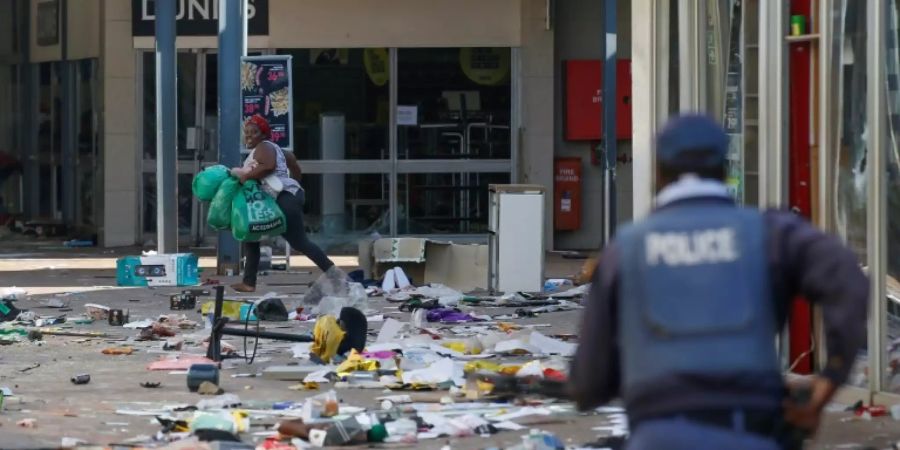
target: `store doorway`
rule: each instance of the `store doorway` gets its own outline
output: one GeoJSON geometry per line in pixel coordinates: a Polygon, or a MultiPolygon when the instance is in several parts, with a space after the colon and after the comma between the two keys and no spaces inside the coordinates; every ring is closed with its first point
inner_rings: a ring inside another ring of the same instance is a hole
{"type": "MultiPolygon", "coordinates": [[[[177,53],[177,80],[176,85],[177,103],[177,169],[178,215],[179,246],[200,246],[212,235],[205,225],[206,206],[192,195],[191,186],[194,175],[204,168],[218,163],[217,129],[218,115],[217,51],[208,49],[184,49],[177,53]]],[[[140,228],[144,243],[155,239],[157,222],[156,184],[156,142],[155,52],[144,51],[139,54],[139,67],[141,118],[140,124],[142,157],[140,190],[141,194],[140,228]]],[[[252,56],[261,52],[251,52],[252,56]]]]}

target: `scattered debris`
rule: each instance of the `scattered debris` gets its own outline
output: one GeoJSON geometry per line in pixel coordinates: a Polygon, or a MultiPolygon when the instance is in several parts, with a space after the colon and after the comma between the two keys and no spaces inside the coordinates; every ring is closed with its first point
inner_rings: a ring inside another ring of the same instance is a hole
{"type": "Polygon", "coordinates": [[[204,381],[198,386],[197,393],[201,395],[220,395],[224,393],[223,389],[214,383],[209,381],[204,381]]]}
{"type": "Polygon", "coordinates": [[[89,316],[93,319],[99,321],[106,321],[108,320],[110,308],[106,306],[97,304],[90,303],[84,305],[85,308],[89,316]]]}
{"type": "MultiPolygon", "coordinates": [[[[421,273],[401,262],[389,262],[389,275],[375,285],[359,273],[351,283],[339,269],[319,277],[303,298],[273,294],[228,298],[225,315],[239,321],[242,305],[256,304],[257,321],[230,323],[227,327],[245,332],[222,339],[222,361],[205,358],[211,331],[209,293],[160,289],[154,292],[158,306],[146,296],[120,328],[109,328],[114,316],[128,317],[128,310],[118,309],[141,296],[135,288],[108,306],[67,297],[39,301],[45,307],[85,307],[84,317],[67,316],[63,322],[39,331],[48,336],[76,336],[83,339],[50,339],[42,345],[69,345],[71,360],[81,351],[108,365],[143,365],[154,374],[134,375],[123,384],[157,391],[133,393],[132,398],[102,398],[119,417],[134,416],[159,423],[157,432],[99,445],[188,450],[202,448],[288,450],[318,446],[383,445],[439,448],[444,440],[519,432],[509,449],[553,449],[578,446],[536,426],[554,430],[550,424],[575,420],[579,415],[572,404],[551,388],[564,386],[577,340],[574,327],[561,327],[549,317],[581,308],[578,300],[588,293],[590,285],[572,287],[568,280],[548,280],[548,292],[495,294],[484,291],[460,291],[443,284],[415,285],[421,273]],[[358,351],[340,347],[347,325],[340,320],[340,311],[349,305],[362,311],[367,318],[366,344],[358,351]],[[258,331],[310,336],[316,342],[288,343],[253,336],[258,331]],[[97,350],[107,355],[139,355],[123,359],[99,357],[97,350]],[[172,391],[193,403],[173,403],[172,391]],[[369,397],[347,394],[352,390],[369,389],[369,397]],[[185,385],[200,397],[184,397],[185,385]],[[283,394],[272,395],[271,387],[282,386],[283,394]],[[220,379],[246,379],[229,385],[220,379]],[[287,314],[292,321],[274,321],[287,314]],[[162,357],[150,363],[152,352],[162,357]]],[[[597,409],[592,413],[602,417],[583,447],[620,448],[628,431],[622,409],[597,409]]],[[[15,346],[39,345],[25,341],[32,328],[13,322],[0,324],[0,337],[15,346]]],[[[879,420],[900,419],[900,408],[880,409],[869,407],[864,413],[879,420]]],[[[100,431],[123,433],[132,423],[97,419],[100,431]]],[[[479,448],[474,440],[446,444],[455,448],[479,448]]],[[[89,373],[72,376],[73,384],[91,383],[89,373]]],[[[0,395],[8,405],[21,404],[10,392],[0,395]]],[[[63,447],[83,445],[77,438],[63,438],[63,447]]],[[[59,316],[42,316],[32,313],[23,317],[34,322],[59,316]]],[[[290,283],[263,283],[266,287],[303,285],[302,280],[290,283]]],[[[23,410],[40,419],[43,430],[51,428],[41,415],[23,410]]],[[[73,394],[84,395],[93,388],[72,388],[73,394]]],[[[91,385],[99,389],[107,380],[98,379],[91,385]]],[[[83,367],[98,376],[100,369],[83,367]]],[[[23,374],[41,365],[20,369],[23,374]]],[[[90,301],[109,301],[99,296],[90,301]]],[[[567,313],[566,321],[578,314],[567,313]]]]}
{"type": "Polygon", "coordinates": [[[34,363],[22,369],[18,369],[20,373],[24,373],[42,366],[41,365],[40,363],[34,363]]]}
{"type": "Polygon", "coordinates": [[[106,355],[129,355],[133,354],[134,350],[132,347],[111,347],[102,350],[102,353],[106,355]]]}
{"type": "Polygon", "coordinates": [[[91,380],[91,376],[88,374],[79,374],[79,375],[72,376],[70,380],[73,384],[78,385],[88,384],[91,380]]]}
{"type": "Polygon", "coordinates": [[[120,309],[110,309],[108,312],[108,324],[112,326],[122,326],[128,322],[129,318],[129,314],[124,311],[120,309]]]}
{"type": "Polygon", "coordinates": [[[16,425],[20,427],[27,428],[36,428],[37,426],[37,420],[33,418],[26,418],[16,422],[16,425]]]}

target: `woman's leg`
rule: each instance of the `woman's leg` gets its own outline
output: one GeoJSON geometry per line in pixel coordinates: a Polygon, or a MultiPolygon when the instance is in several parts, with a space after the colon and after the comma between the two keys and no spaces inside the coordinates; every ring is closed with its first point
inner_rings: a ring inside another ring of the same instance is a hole
{"type": "MultiPolygon", "coordinates": [[[[243,286],[251,288],[255,288],[257,280],[257,275],[260,256],[260,242],[246,242],[243,244],[243,248],[245,259],[243,282],[243,286]]],[[[242,291],[248,291],[237,284],[232,286],[235,290],[242,291]]]]}
{"type": "Polygon", "coordinates": [[[298,195],[294,195],[286,191],[282,191],[277,198],[277,202],[282,211],[285,215],[287,222],[287,231],[282,235],[294,249],[299,251],[308,257],[324,272],[331,268],[334,264],[321,249],[309,240],[305,232],[302,209],[303,203],[303,191],[298,191],[298,195]]]}

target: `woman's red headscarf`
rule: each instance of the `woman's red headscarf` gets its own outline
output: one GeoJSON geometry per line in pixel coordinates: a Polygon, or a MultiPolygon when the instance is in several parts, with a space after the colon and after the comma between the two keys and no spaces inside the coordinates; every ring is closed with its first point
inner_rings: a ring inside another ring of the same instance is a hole
{"type": "Polygon", "coordinates": [[[247,119],[246,124],[251,124],[255,125],[264,136],[268,137],[270,134],[270,126],[267,120],[259,114],[255,114],[247,119]]]}

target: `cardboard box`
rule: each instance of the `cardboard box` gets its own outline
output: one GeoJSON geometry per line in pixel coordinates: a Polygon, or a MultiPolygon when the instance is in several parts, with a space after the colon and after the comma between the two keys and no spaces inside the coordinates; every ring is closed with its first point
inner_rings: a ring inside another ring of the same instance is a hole
{"type": "Polygon", "coordinates": [[[190,253],[179,253],[177,254],[167,254],[140,256],[128,256],[117,259],[117,286],[190,286],[199,284],[198,257],[190,253]]]}
{"type": "Polygon", "coordinates": [[[401,263],[423,263],[426,259],[426,246],[427,240],[420,238],[383,238],[375,241],[373,245],[373,256],[376,263],[390,262],[401,263]]]}
{"type": "Polygon", "coordinates": [[[439,283],[465,293],[478,289],[488,289],[488,246],[475,244],[460,245],[449,242],[427,241],[426,246],[425,283],[439,283]]]}
{"type": "Polygon", "coordinates": [[[479,288],[483,289],[487,287],[488,262],[488,249],[487,245],[465,244],[455,244],[451,242],[434,241],[421,238],[384,238],[384,239],[361,241],[359,245],[359,263],[368,278],[379,279],[391,268],[400,267],[415,285],[420,286],[431,283],[439,283],[463,292],[468,292],[479,288]]]}

